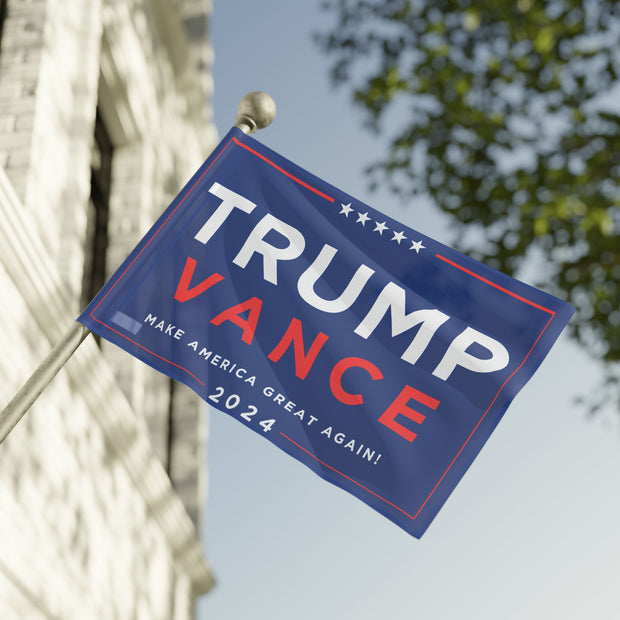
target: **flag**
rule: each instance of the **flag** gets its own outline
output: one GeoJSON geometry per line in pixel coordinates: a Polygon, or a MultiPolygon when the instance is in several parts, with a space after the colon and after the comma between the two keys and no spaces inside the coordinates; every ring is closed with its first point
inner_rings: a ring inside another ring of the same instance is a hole
{"type": "Polygon", "coordinates": [[[212,406],[260,434],[325,479],[351,493],[414,536],[420,537],[481,449],[513,399],[536,370],[575,310],[568,304],[478,262],[385,215],[295,165],[237,129],[232,129],[78,319],[87,327],[163,373],[188,385],[212,406]]]}

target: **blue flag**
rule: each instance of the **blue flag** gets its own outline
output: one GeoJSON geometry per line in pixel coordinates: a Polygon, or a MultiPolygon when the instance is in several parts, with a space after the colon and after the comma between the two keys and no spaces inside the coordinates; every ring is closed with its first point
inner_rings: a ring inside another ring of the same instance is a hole
{"type": "Polygon", "coordinates": [[[392,219],[316,177],[233,128],[79,318],[84,325],[156,369],[188,385],[210,405],[235,418],[332,483],[348,491],[416,537],[421,536],[498,423],[512,399],[536,370],[574,311],[568,304],[473,260],[392,219]]]}

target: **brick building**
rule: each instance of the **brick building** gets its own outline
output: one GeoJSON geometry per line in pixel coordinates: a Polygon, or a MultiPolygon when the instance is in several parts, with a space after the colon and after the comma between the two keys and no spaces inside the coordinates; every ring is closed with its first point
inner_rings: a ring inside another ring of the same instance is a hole
{"type": "MultiPolygon", "coordinates": [[[[210,114],[211,75],[207,28],[209,0],[0,0],[0,352],[0,408],[7,402],[213,147],[217,138],[210,114]]],[[[0,530],[3,542],[0,557],[0,619],[5,620],[193,619],[196,596],[212,587],[212,578],[197,535],[205,490],[204,445],[206,438],[206,412],[195,395],[106,343],[89,337],[0,448],[0,530]]]]}

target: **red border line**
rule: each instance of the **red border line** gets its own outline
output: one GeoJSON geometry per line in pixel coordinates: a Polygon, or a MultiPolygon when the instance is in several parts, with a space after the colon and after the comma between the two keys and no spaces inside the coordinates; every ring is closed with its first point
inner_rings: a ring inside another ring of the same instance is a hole
{"type": "MultiPolygon", "coordinates": [[[[554,317],[555,312],[506,289],[466,268],[436,253],[437,258],[497,289],[529,305],[549,313],[551,316],[522,362],[505,381],[498,391],[490,404],[454,458],[424,502],[413,517],[403,509],[318,458],[305,448],[281,432],[279,434],[299,448],[324,466],[347,479],[377,498],[385,502],[411,519],[415,520],[437,489],[480,425],[506,385],[525,363],[554,317]]],[[[272,166],[290,179],[331,202],[335,202],[335,199],[299,179],[233,136],[229,142],[224,146],[218,155],[187,192],[175,208],[162,223],[90,313],[91,318],[155,357],[172,365],[186,372],[201,385],[205,386],[204,382],[197,377],[188,369],[157,354],[94,316],[95,312],[118,283],[125,275],[152,241],[160,232],[174,214],[232,142],[240,146],[272,166]]]]}
{"type": "Polygon", "coordinates": [[[456,263],[439,254],[434,255],[439,259],[468,274],[503,292],[529,305],[544,311],[555,317],[555,312],[532,301],[520,296],[517,294],[503,287],[456,263]]]}
{"type": "Polygon", "coordinates": [[[275,168],[280,172],[294,181],[318,195],[333,203],[335,199],[301,180],[279,166],[260,153],[245,144],[234,137],[232,139],[240,146],[255,155],[275,168]]]}
{"type": "Polygon", "coordinates": [[[502,384],[491,402],[457,453],[423,503],[413,516],[395,504],[359,483],[350,477],[324,462],[302,446],[282,433],[280,434],[320,463],[357,485],[401,512],[412,520],[417,518],[448,473],[493,406],[506,385],[523,366],[535,348],[543,334],[555,316],[555,312],[549,309],[516,294],[440,255],[436,253],[436,257],[493,287],[527,304],[544,311],[551,315],[549,319],[521,363],[502,384]]]}
{"type": "Polygon", "coordinates": [[[350,477],[324,462],[317,457],[305,448],[280,431],[280,435],[298,447],[324,466],[337,473],[355,484],[398,510],[413,520],[415,518],[398,506],[374,492],[368,488],[362,485],[350,477]]]}

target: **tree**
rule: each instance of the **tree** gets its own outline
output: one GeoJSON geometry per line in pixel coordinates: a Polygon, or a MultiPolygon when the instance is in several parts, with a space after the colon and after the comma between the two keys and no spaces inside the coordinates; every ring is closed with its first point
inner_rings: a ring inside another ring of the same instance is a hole
{"type": "Polygon", "coordinates": [[[369,168],[373,184],[384,182],[403,197],[425,192],[468,233],[455,240],[458,248],[513,276],[532,254],[545,263],[545,276],[535,283],[569,300],[578,310],[570,325],[571,335],[606,363],[607,385],[620,403],[620,209],[620,35],[620,4],[611,0],[516,0],[495,0],[325,0],[324,7],[336,17],[333,29],[316,37],[333,62],[330,72],[334,81],[352,88],[353,101],[365,111],[368,123],[374,130],[391,132],[388,153],[369,168]],[[474,236],[476,245],[466,242],[474,236]]]}

